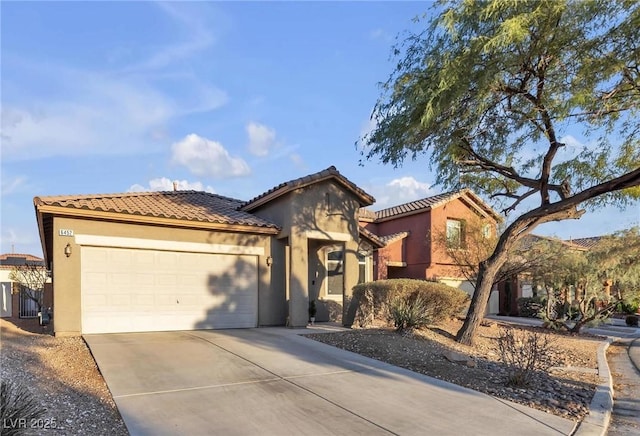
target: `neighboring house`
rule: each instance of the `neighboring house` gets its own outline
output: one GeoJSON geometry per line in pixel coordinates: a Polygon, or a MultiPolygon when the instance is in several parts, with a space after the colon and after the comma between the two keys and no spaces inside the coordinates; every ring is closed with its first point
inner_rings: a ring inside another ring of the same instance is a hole
{"type": "Polygon", "coordinates": [[[28,289],[15,282],[11,276],[12,270],[28,265],[40,269],[45,273],[45,265],[43,259],[29,254],[8,253],[6,254],[0,254],[0,290],[1,294],[0,307],[0,317],[15,320],[23,320],[21,326],[28,325],[30,321],[25,320],[33,320],[32,324],[35,326],[38,318],[38,312],[40,312],[41,308],[51,301],[51,290],[49,286],[45,286],[44,291],[28,289]]]}
{"type": "MultiPolygon", "coordinates": [[[[482,224],[483,235],[487,237],[494,235],[497,230],[497,225],[503,218],[469,189],[459,191],[441,194],[374,212],[367,209],[361,209],[359,216],[360,225],[369,233],[377,238],[372,242],[378,242],[378,247],[373,256],[373,279],[399,278],[432,279],[464,290],[472,295],[475,286],[467,280],[457,264],[447,253],[447,248],[441,244],[446,233],[446,243],[464,251],[467,223],[478,219],[482,224]]],[[[492,294],[488,310],[491,314],[497,312],[497,295],[492,294]]]]}
{"type": "Polygon", "coordinates": [[[494,223],[499,217],[469,190],[443,195],[423,206],[416,203],[414,211],[393,208],[375,213],[362,209],[373,204],[375,199],[340,174],[333,166],[323,171],[283,183],[246,202],[205,192],[186,191],[35,197],[34,202],[45,262],[53,277],[53,330],[58,335],[122,332],[254,327],[272,325],[307,326],[309,301],[317,301],[316,321],[341,320],[348,326],[355,315],[346,311],[353,287],[358,283],[384,277],[402,277],[402,271],[410,271],[415,278],[449,279],[453,268],[442,254],[429,251],[429,229],[452,220],[463,221],[468,214],[477,214],[494,223]]]}
{"type": "MultiPolygon", "coordinates": [[[[521,273],[514,275],[508,279],[501,282],[497,285],[499,294],[499,310],[498,314],[509,316],[519,316],[518,298],[529,298],[537,295],[530,276],[526,271],[521,273]]],[[[522,250],[526,250],[538,243],[543,242],[554,244],[558,250],[586,251],[594,245],[601,237],[587,238],[582,239],[583,243],[579,243],[578,240],[566,240],[530,234],[523,237],[520,242],[522,250]]],[[[576,296],[565,295],[565,299],[571,300],[576,296]]]]}

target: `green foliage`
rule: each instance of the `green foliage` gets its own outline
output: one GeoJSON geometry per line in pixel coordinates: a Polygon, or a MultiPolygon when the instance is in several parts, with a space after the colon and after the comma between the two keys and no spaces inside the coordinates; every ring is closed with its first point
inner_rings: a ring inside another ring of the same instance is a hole
{"type": "MultiPolygon", "coordinates": [[[[540,193],[542,203],[548,201],[549,192],[566,197],[561,184],[570,184],[570,191],[578,192],[640,167],[640,149],[637,132],[640,128],[637,117],[640,82],[638,64],[640,57],[640,3],[623,0],[540,0],[536,1],[494,0],[481,2],[459,1],[440,1],[434,6],[422,33],[410,35],[394,49],[397,67],[382,87],[383,93],[374,110],[375,129],[364,138],[366,160],[378,156],[383,162],[399,166],[406,159],[426,154],[439,183],[455,188],[466,186],[482,193],[520,196],[526,192],[540,193]],[[570,130],[572,135],[585,137],[586,145],[561,143],[570,130]]],[[[632,187],[612,193],[598,200],[623,202],[640,196],[632,187]]]]}
{"type": "Polygon", "coordinates": [[[421,296],[410,297],[411,296],[395,296],[389,303],[389,317],[397,331],[402,331],[406,329],[421,328],[431,323],[431,320],[427,314],[429,312],[427,302],[421,296]]]}
{"type": "Polygon", "coordinates": [[[636,301],[621,301],[616,304],[615,308],[615,312],[632,315],[638,312],[638,310],[640,307],[640,302],[636,301]]]}
{"type": "Polygon", "coordinates": [[[640,198],[640,44],[640,3],[628,0],[489,0],[485,1],[441,0],[433,8],[421,33],[411,34],[393,50],[398,64],[382,87],[382,94],[371,115],[377,126],[362,139],[364,157],[399,166],[408,158],[425,157],[439,184],[452,188],[468,187],[495,200],[506,215],[517,209],[525,211],[512,221],[501,236],[494,251],[479,269],[474,298],[465,323],[457,336],[459,341],[470,344],[484,312],[498,270],[507,262],[509,247],[544,222],[579,218],[583,213],[577,206],[595,207],[610,204],[625,206],[640,198]]]}
{"type": "Polygon", "coordinates": [[[517,300],[519,315],[522,317],[536,318],[539,317],[540,312],[544,310],[545,302],[543,298],[537,297],[524,297],[517,300]]]}
{"type": "Polygon", "coordinates": [[[385,320],[394,320],[391,314],[393,306],[399,311],[404,312],[421,310],[424,318],[428,320],[428,324],[436,324],[459,314],[468,305],[469,297],[464,291],[437,282],[409,279],[390,279],[359,284],[353,288],[353,299],[358,302],[356,319],[361,326],[370,324],[374,319],[385,320]]]}

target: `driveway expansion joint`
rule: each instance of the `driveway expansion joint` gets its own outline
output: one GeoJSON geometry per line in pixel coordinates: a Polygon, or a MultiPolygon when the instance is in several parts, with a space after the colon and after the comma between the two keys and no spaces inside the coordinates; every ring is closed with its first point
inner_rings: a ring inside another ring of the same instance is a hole
{"type": "MultiPolygon", "coordinates": [[[[239,358],[253,365],[274,376],[279,380],[283,381],[309,393],[356,417],[357,417],[370,424],[391,435],[398,436],[398,434],[383,426],[363,416],[358,414],[353,411],[326,397],[317,393],[312,390],[293,381],[293,377],[283,377],[264,367],[218,344],[203,337],[187,333],[185,333],[189,336],[195,337],[239,358]]],[[[356,371],[343,371],[346,372],[358,372],[356,371]]]]}

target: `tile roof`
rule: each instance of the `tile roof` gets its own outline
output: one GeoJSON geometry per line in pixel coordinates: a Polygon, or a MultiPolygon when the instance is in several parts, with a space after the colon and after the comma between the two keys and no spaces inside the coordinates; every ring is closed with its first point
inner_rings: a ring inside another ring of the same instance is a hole
{"type": "Polygon", "coordinates": [[[601,241],[603,237],[601,236],[595,236],[597,237],[593,237],[581,238],[571,239],[565,242],[567,242],[572,243],[583,247],[587,249],[591,249],[601,241]]]}
{"type": "Polygon", "coordinates": [[[333,179],[344,186],[359,198],[361,205],[365,206],[373,204],[376,200],[374,198],[345,177],[333,166],[324,170],[296,179],[285,182],[278,185],[258,196],[248,201],[242,205],[241,210],[250,211],[270,201],[296,189],[329,179],[333,179]]]}
{"type": "Polygon", "coordinates": [[[467,188],[462,190],[454,191],[440,194],[414,201],[391,207],[375,212],[377,221],[384,221],[402,215],[416,213],[425,210],[429,210],[444,204],[457,198],[465,196],[472,200],[478,206],[498,221],[502,221],[502,217],[488,205],[482,201],[483,200],[467,188]]]}
{"type": "Polygon", "coordinates": [[[239,200],[205,192],[195,191],[163,191],[159,192],[142,192],[128,193],[37,197],[33,198],[36,208],[43,206],[51,206],[74,210],[84,210],[122,214],[124,220],[128,216],[139,216],[172,219],[196,222],[260,227],[278,229],[275,224],[238,209],[244,203],[239,200]]]}
{"type": "Polygon", "coordinates": [[[586,247],[572,242],[563,240],[558,238],[542,236],[533,234],[528,234],[523,237],[518,243],[521,250],[527,250],[533,247],[534,244],[544,241],[548,242],[571,249],[581,251],[585,251],[586,247]]]}
{"type": "Polygon", "coordinates": [[[0,261],[8,260],[6,259],[9,258],[22,258],[29,261],[41,261],[45,260],[41,258],[30,254],[14,253],[6,253],[4,254],[0,254],[0,261]]]}
{"type": "Polygon", "coordinates": [[[364,208],[359,208],[358,213],[358,219],[361,221],[370,222],[374,222],[376,218],[376,214],[374,211],[364,208]]]}
{"type": "Polygon", "coordinates": [[[382,236],[380,236],[380,238],[384,243],[386,245],[396,241],[401,240],[409,236],[410,232],[408,231],[404,231],[402,232],[398,232],[393,234],[382,236]]]}
{"type": "Polygon", "coordinates": [[[27,264],[34,265],[40,265],[44,266],[44,259],[30,254],[10,253],[6,253],[4,254],[0,254],[0,269],[7,269],[12,268],[17,265],[23,265],[27,264]]]}
{"type": "Polygon", "coordinates": [[[436,195],[418,200],[380,210],[375,212],[376,218],[378,220],[382,220],[396,216],[417,211],[430,209],[435,206],[446,202],[450,200],[455,196],[460,194],[461,191],[456,191],[436,195]]]}
{"type": "Polygon", "coordinates": [[[359,232],[360,236],[362,236],[372,242],[379,248],[385,247],[385,243],[379,236],[362,226],[359,226],[359,232]]]}

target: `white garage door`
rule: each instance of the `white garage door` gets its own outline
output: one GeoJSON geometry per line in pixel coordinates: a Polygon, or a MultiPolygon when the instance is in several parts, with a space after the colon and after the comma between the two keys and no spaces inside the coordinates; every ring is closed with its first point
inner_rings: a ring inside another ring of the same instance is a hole
{"type": "Polygon", "coordinates": [[[257,256],[245,255],[190,253],[86,246],[81,248],[81,283],[82,333],[104,333],[257,327],[257,256]]]}

